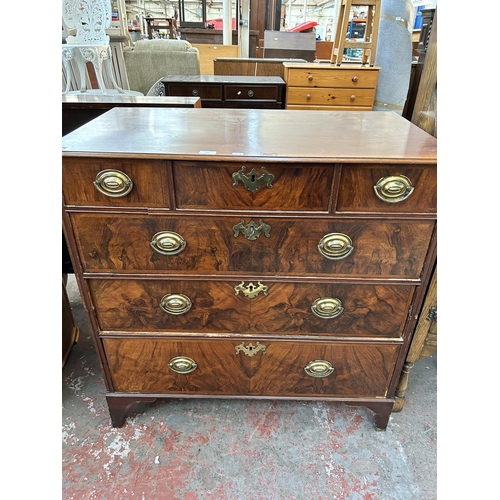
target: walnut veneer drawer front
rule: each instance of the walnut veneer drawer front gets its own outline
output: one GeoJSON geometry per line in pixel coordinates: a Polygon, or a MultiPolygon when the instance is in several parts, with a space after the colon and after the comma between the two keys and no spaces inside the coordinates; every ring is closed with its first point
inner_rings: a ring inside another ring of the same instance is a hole
{"type": "Polygon", "coordinates": [[[328,211],[333,175],[333,169],[331,165],[260,163],[183,162],[179,161],[173,164],[176,201],[178,209],[205,209],[226,210],[233,209],[316,211],[328,211]]]}
{"type": "Polygon", "coordinates": [[[277,86],[271,86],[237,85],[225,85],[225,100],[240,100],[244,99],[263,100],[270,100],[277,101],[279,97],[277,86]]]}
{"type": "Polygon", "coordinates": [[[374,212],[397,213],[437,213],[437,169],[435,165],[410,166],[400,165],[354,165],[343,165],[336,210],[340,212],[374,212]]]}
{"type": "Polygon", "coordinates": [[[199,274],[253,273],[290,276],[363,277],[418,279],[428,250],[428,242],[434,229],[434,221],[351,219],[303,219],[295,217],[235,216],[201,218],[197,216],[154,216],[76,213],[71,215],[83,267],[86,272],[103,272],[136,273],[153,272],[158,273],[189,272],[199,274]]]}
{"type": "Polygon", "coordinates": [[[247,395],[279,395],[301,397],[330,396],[385,397],[400,345],[360,344],[316,342],[307,344],[264,340],[266,339],[213,341],[200,339],[176,341],[161,339],[104,339],[104,345],[115,390],[128,393],[173,394],[199,394],[222,395],[226,394],[247,395]]]}
{"type": "Polygon", "coordinates": [[[63,170],[62,185],[64,200],[67,205],[81,206],[154,207],[168,208],[169,204],[168,197],[169,192],[165,162],[160,160],[115,159],[85,158],[75,159],[67,158],[63,160],[63,170]]]}
{"type": "Polygon", "coordinates": [[[278,333],[307,335],[322,335],[326,334],[380,338],[396,338],[402,336],[402,327],[413,297],[414,287],[401,285],[366,285],[310,283],[276,282],[263,279],[235,281],[179,280],[105,280],[93,279],[89,283],[94,300],[97,316],[101,329],[108,332],[220,332],[260,334],[267,333],[278,333]]]}
{"type": "Polygon", "coordinates": [[[354,90],[346,89],[324,88],[290,87],[287,92],[287,104],[294,105],[314,105],[349,106],[372,107],[374,102],[375,94],[375,90],[365,89],[354,90]]]}

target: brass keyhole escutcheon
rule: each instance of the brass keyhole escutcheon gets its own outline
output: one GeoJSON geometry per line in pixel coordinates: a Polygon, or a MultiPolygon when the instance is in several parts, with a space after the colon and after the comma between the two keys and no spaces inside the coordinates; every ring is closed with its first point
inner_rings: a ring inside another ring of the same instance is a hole
{"type": "Polygon", "coordinates": [[[94,185],[98,191],[107,196],[112,197],[123,197],[130,193],[133,187],[133,183],[130,177],[126,174],[118,170],[107,169],[99,172],[95,178],[94,185]]]}
{"type": "Polygon", "coordinates": [[[311,306],[313,313],[320,318],[329,319],[335,318],[341,315],[344,309],[342,303],[340,299],[336,298],[326,297],[328,298],[319,298],[315,300],[311,306]]]}
{"type": "Polygon", "coordinates": [[[240,223],[233,226],[234,236],[235,237],[239,236],[240,231],[247,239],[252,241],[257,239],[263,232],[266,237],[270,237],[271,226],[263,222],[260,218],[258,226],[253,220],[248,223],[246,227],[244,225],[244,219],[241,219],[240,223]]]}
{"type": "Polygon", "coordinates": [[[179,356],[171,359],[168,365],[171,370],[177,373],[182,374],[187,374],[193,372],[197,367],[197,363],[192,359],[188,357],[179,356]]]}
{"type": "Polygon", "coordinates": [[[333,373],[334,369],[331,363],[325,360],[315,360],[309,362],[304,369],[307,374],[308,375],[315,378],[321,378],[326,377],[333,373]]]}
{"type": "Polygon", "coordinates": [[[258,296],[262,291],[265,296],[267,296],[268,286],[264,285],[259,281],[257,285],[254,285],[252,281],[245,287],[243,280],[240,284],[234,287],[235,295],[238,295],[240,291],[247,297],[252,299],[258,296]]]}
{"type": "Polygon", "coordinates": [[[343,233],[329,233],[320,240],[318,244],[318,250],[323,256],[331,260],[340,260],[345,258],[351,254],[354,249],[351,238],[343,233]]]}
{"type": "Polygon", "coordinates": [[[237,354],[241,351],[246,355],[250,357],[252,357],[259,353],[257,352],[262,352],[262,354],[266,354],[266,346],[257,341],[257,345],[255,346],[251,343],[249,343],[246,347],[243,342],[235,347],[236,352],[237,354]]]}
{"type": "Polygon", "coordinates": [[[398,175],[394,176],[384,177],[378,181],[374,187],[374,191],[378,198],[385,202],[392,203],[397,203],[405,200],[414,192],[414,188],[409,178],[403,175],[398,175]]]}
{"type": "Polygon", "coordinates": [[[240,170],[232,174],[233,181],[233,186],[237,186],[240,180],[247,190],[253,192],[259,189],[262,185],[267,184],[267,188],[272,188],[272,182],[274,179],[274,175],[268,172],[265,167],[261,167],[262,175],[260,176],[258,175],[256,170],[253,167],[249,174],[245,174],[246,168],[245,166],[242,166],[240,170]]]}
{"type": "Polygon", "coordinates": [[[178,254],[183,251],[186,246],[186,242],[181,235],[177,233],[169,231],[163,231],[155,234],[152,239],[150,243],[151,247],[157,252],[164,255],[174,255],[178,254]]]}
{"type": "Polygon", "coordinates": [[[192,303],[190,299],[186,296],[182,294],[168,294],[163,296],[160,302],[160,308],[165,312],[172,315],[180,315],[185,313],[189,311],[192,307],[192,303]]]}

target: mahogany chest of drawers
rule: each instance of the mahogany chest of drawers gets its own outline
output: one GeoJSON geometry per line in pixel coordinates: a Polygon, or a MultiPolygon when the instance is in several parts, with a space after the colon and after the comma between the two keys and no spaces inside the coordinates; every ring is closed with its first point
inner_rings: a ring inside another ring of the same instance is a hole
{"type": "Polygon", "coordinates": [[[334,112],[326,114],[319,134],[314,111],[211,109],[116,108],[63,137],[63,225],[105,379],[112,425],[121,427],[133,402],[175,397],[250,398],[320,400],[365,406],[374,411],[377,429],[386,428],[394,401],[394,395],[436,254],[436,139],[393,112],[334,112]]]}
{"type": "Polygon", "coordinates": [[[296,63],[284,62],[284,79],[286,83],[286,109],[306,109],[343,111],[372,110],[374,104],[379,71],[380,67],[373,67],[347,64],[340,66],[323,63],[296,63]]]}
{"type": "Polygon", "coordinates": [[[208,75],[194,76],[172,75],[162,79],[166,96],[188,96],[201,98],[203,108],[241,108],[264,109],[279,109],[284,108],[285,98],[285,82],[281,77],[273,76],[234,76],[208,75]]]}

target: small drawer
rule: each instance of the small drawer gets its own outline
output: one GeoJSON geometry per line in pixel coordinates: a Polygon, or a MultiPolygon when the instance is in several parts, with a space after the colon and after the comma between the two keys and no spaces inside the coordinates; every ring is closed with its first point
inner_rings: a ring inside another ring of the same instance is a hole
{"type": "Polygon", "coordinates": [[[336,210],[340,212],[354,212],[410,213],[435,214],[437,210],[437,165],[367,165],[343,165],[336,210]]]}
{"type": "Polygon", "coordinates": [[[162,339],[136,339],[104,338],[103,342],[114,390],[127,393],[258,396],[305,397],[385,397],[393,374],[394,365],[401,346],[397,344],[365,344],[320,342],[300,343],[289,341],[270,341],[260,338],[221,340],[189,339],[176,340],[162,339]]]}
{"type": "Polygon", "coordinates": [[[177,161],[173,163],[176,202],[178,209],[248,210],[315,211],[328,211],[333,173],[333,165],[258,163],[245,162],[241,163],[190,162],[177,161]]]}
{"type": "Polygon", "coordinates": [[[213,99],[222,101],[223,97],[223,89],[222,85],[185,84],[169,84],[165,83],[167,95],[174,96],[184,96],[199,97],[202,99],[213,99]]]}
{"type": "Polygon", "coordinates": [[[375,89],[362,89],[356,90],[352,89],[324,88],[289,87],[287,91],[286,102],[292,105],[320,105],[369,107],[373,106],[375,95],[375,89]]]}
{"type": "Polygon", "coordinates": [[[166,162],[159,160],[139,160],[88,158],[75,158],[64,157],[62,163],[62,188],[64,201],[67,206],[91,206],[146,207],[169,208],[169,192],[166,171],[166,162]]]}
{"type": "Polygon", "coordinates": [[[140,280],[93,279],[88,281],[95,301],[97,318],[101,329],[107,332],[136,332],[203,333],[280,334],[332,336],[363,337],[376,339],[389,338],[401,338],[415,288],[407,285],[359,285],[338,283],[332,284],[316,284],[288,281],[282,282],[257,278],[253,280],[230,281],[175,279],[151,280],[144,279],[140,280]]]}
{"type": "Polygon", "coordinates": [[[257,100],[271,100],[276,101],[278,97],[278,86],[267,86],[245,85],[225,85],[225,100],[246,100],[250,99],[257,100]]]}
{"type": "Polygon", "coordinates": [[[378,69],[345,69],[330,67],[331,68],[311,69],[289,69],[287,77],[287,87],[294,87],[299,86],[306,87],[328,87],[358,89],[375,89],[377,84],[378,76],[378,69]]]}
{"type": "Polygon", "coordinates": [[[161,216],[73,213],[71,218],[82,265],[85,272],[110,272],[123,274],[152,272],[156,274],[185,272],[218,275],[230,273],[282,276],[311,276],[355,278],[419,279],[434,227],[435,221],[355,219],[338,220],[265,217],[233,216],[201,218],[195,215],[180,217],[175,215],[161,216]]]}

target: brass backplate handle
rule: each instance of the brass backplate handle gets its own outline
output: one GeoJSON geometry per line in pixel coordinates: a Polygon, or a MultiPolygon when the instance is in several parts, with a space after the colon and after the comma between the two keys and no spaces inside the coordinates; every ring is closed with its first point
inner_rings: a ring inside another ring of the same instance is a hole
{"type": "Polygon", "coordinates": [[[155,234],[152,239],[150,243],[151,247],[157,252],[164,255],[174,255],[178,254],[183,251],[186,246],[186,242],[182,236],[175,232],[169,231],[163,231],[155,234]]]}
{"type": "Polygon", "coordinates": [[[259,353],[257,352],[262,352],[262,354],[266,354],[266,346],[262,344],[260,344],[257,340],[257,345],[255,346],[251,343],[249,343],[246,347],[243,342],[235,347],[235,349],[237,354],[241,351],[246,355],[250,357],[252,357],[259,353]]]}
{"type": "Polygon", "coordinates": [[[185,313],[189,311],[192,307],[192,303],[190,299],[186,296],[182,294],[168,294],[163,296],[160,302],[160,308],[165,312],[169,314],[176,315],[180,315],[185,313]]]}
{"type": "Polygon", "coordinates": [[[323,256],[331,260],[340,260],[345,258],[351,254],[354,249],[351,238],[345,234],[339,233],[329,233],[320,240],[318,244],[318,250],[323,256]]]}
{"type": "Polygon", "coordinates": [[[255,285],[251,282],[245,287],[243,280],[240,284],[234,287],[235,295],[238,295],[240,291],[247,297],[252,299],[258,296],[260,292],[267,296],[268,286],[264,285],[259,281],[257,285],[255,285]]]}
{"type": "Polygon", "coordinates": [[[196,362],[192,359],[188,357],[183,356],[179,356],[171,359],[168,365],[171,370],[177,373],[182,374],[187,374],[193,372],[198,366],[196,362]]]}
{"type": "Polygon", "coordinates": [[[263,184],[267,184],[267,188],[272,188],[272,182],[274,179],[274,175],[268,172],[265,167],[261,167],[262,174],[263,175],[259,176],[256,171],[253,167],[249,174],[245,174],[246,168],[245,166],[242,166],[240,170],[232,174],[233,180],[233,186],[237,186],[240,180],[248,190],[253,192],[259,189],[263,184]]]}
{"type": "Polygon", "coordinates": [[[328,298],[319,298],[315,300],[311,306],[313,313],[317,316],[321,318],[330,319],[338,317],[342,313],[344,309],[342,303],[340,299],[336,298],[326,297],[328,298]]]}
{"type": "Polygon", "coordinates": [[[321,378],[326,377],[333,373],[334,369],[331,363],[325,360],[315,360],[309,362],[304,369],[307,374],[308,375],[315,378],[321,378]]]}
{"type": "Polygon", "coordinates": [[[270,235],[271,226],[263,222],[262,219],[259,219],[259,224],[255,223],[252,219],[245,228],[244,223],[244,218],[239,223],[233,226],[234,238],[238,236],[240,232],[250,241],[256,240],[263,232],[269,239],[270,235]]]}
{"type": "Polygon", "coordinates": [[[96,177],[94,184],[97,190],[103,194],[110,197],[123,197],[130,193],[133,187],[133,183],[130,177],[126,174],[118,170],[107,169],[99,172],[96,177]]]}
{"type": "Polygon", "coordinates": [[[406,200],[411,195],[414,190],[414,188],[409,178],[403,175],[396,175],[394,176],[384,177],[379,180],[374,187],[374,191],[378,198],[385,202],[392,203],[397,203],[406,200]]]}

